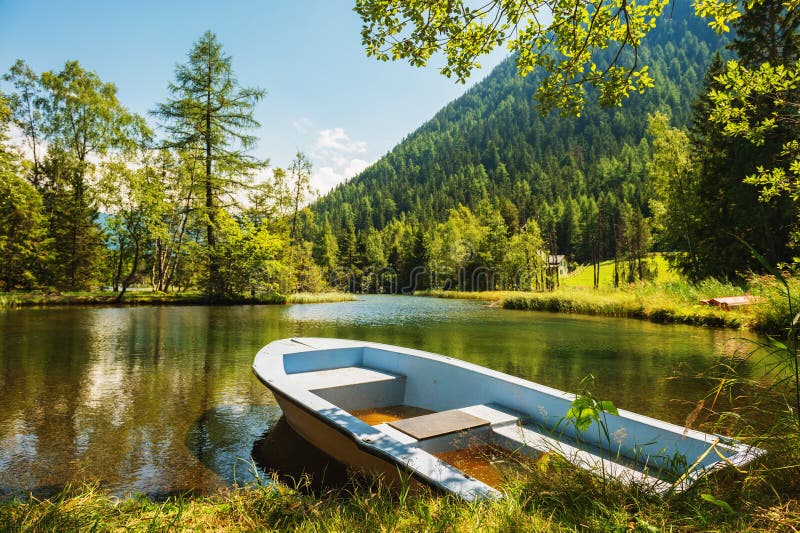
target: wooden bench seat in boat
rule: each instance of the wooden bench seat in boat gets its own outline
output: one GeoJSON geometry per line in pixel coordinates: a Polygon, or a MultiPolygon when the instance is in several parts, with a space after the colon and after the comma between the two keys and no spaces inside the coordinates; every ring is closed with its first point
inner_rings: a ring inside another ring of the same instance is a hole
{"type": "MultiPolygon", "coordinates": [[[[488,426],[493,428],[498,427],[504,427],[510,425],[516,425],[520,419],[520,414],[503,406],[496,404],[478,404],[457,409],[457,410],[473,416],[485,422],[475,428],[484,428],[488,426]]],[[[393,424],[398,422],[386,422],[372,426],[398,441],[404,444],[413,444],[423,439],[418,439],[410,434],[395,428],[393,424]]],[[[434,436],[437,437],[449,434],[447,433],[441,433],[434,436]]],[[[462,428],[458,431],[463,431],[467,429],[462,428]]],[[[432,413],[438,415],[441,413],[432,413]]],[[[430,437],[427,440],[434,438],[430,437]]]]}
{"type": "Polygon", "coordinates": [[[459,409],[453,409],[387,423],[392,427],[405,433],[417,440],[423,440],[464,431],[490,425],[489,421],[467,413],[459,409]]]}
{"type": "Polygon", "coordinates": [[[460,408],[460,411],[470,414],[488,421],[493,428],[496,427],[510,425],[515,425],[520,422],[526,417],[520,413],[501,405],[494,403],[488,404],[479,404],[460,408]]]}
{"type": "Polygon", "coordinates": [[[504,407],[496,404],[479,404],[461,408],[438,412],[388,423],[387,425],[417,440],[423,440],[484,427],[498,427],[517,423],[519,419],[519,414],[504,407]]]}

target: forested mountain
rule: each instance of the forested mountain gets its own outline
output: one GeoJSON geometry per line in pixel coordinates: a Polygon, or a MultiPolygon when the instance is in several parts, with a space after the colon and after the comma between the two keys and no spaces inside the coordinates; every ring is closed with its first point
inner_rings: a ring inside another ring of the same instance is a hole
{"type": "MultiPolygon", "coordinates": [[[[0,94],[0,256],[0,290],[75,290],[111,286],[121,299],[128,286],[149,283],[157,291],[200,289],[212,300],[326,288],[389,292],[428,288],[543,290],[558,284],[564,262],[593,264],[597,286],[600,260],[614,258],[614,286],[654,277],[646,254],[654,249],[672,253],[673,264],[691,278],[742,278],[762,268],[743,242],[752,243],[771,265],[792,262],[800,238],[799,209],[792,183],[780,178],[798,173],[788,153],[797,152],[796,85],[787,85],[778,98],[749,98],[749,113],[767,126],[729,132],[730,121],[719,122],[717,98],[727,90],[720,76],[735,76],[723,57],[738,58],[746,68],[759,69],[764,58],[784,69],[800,57],[799,17],[779,0],[765,0],[732,24],[739,37],[728,49],[686,5],[673,3],[638,49],[638,65],[647,65],[656,86],[612,109],[589,103],[578,118],[538,112],[533,96],[540,78],[519,76],[513,57],[431,119],[373,165],[308,208],[303,207],[313,168],[301,151],[288,169],[273,169],[271,181],[255,183],[252,177],[267,164],[247,154],[255,141],[253,110],[265,92],[236,85],[232,61],[211,31],[193,45],[187,62],[179,66],[168,100],[154,107],[155,130],[116,98],[116,87],[71,60],[59,71],[35,72],[20,59],[3,77],[5,94],[0,94]],[[32,157],[26,158],[12,146],[7,133],[14,124],[32,157]]],[[[626,48],[620,62],[632,66],[633,52],[626,48]]]]}
{"type": "MultiPolygon", "coordinates": [[[[625,100],[623,106],[609,109],[590,103],[579,118],[563,117],[556,112],[540,115],[533,99],[537,76],[519,77],[512,57],[506,60],[485,79],[450,104],[365,171],[312,205],[315,223],[308,225],[309,231],[321,231],[324,219],[345,249],[355,232],[365,251],[367,235],[380,230],[387,264],[396,268],[404,252],[395,232],[426,232],[450,218],[451,210],[461,205],[476,213],[500,212],[509,237],[534,218],[550,251],[567,254],[571,261],[589,262],[593,255],[613,256],[618,246],[612,219],[627,209],[629,227],[635,219],[650,216],[646,166],[652,151],[646,135],[648,113],[663,112],[674,126],[685,128],[691,123],[693,101],[697,98],[708,64],[724,43],[684,3],[676,3],[662,18],[638,51],[641,63],[648,64],[656,87],[625,100]],[[600,242],[591,243],[595,227],[607,226],[600,242]]],[[[348,256],[340,254],[342,267],[353,268],[367,264],[348,263],[348,256]]],[[[321,236],[307,235],[308,239],[320,242],[321,236]]]]}

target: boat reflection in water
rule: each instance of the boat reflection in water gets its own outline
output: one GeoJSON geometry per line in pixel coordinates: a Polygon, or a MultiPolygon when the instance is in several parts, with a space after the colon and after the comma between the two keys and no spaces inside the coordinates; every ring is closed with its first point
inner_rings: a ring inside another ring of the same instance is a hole
{"type": "Polygon", "coordinates": [[[350,485],[352,478],[345,466],[309,443],[293,430],[283,416],[253,444],[252,457],[257,467],[263,471],[277,476],[278,480],[290,486],[317,492],[346,488],[350,485]]]}

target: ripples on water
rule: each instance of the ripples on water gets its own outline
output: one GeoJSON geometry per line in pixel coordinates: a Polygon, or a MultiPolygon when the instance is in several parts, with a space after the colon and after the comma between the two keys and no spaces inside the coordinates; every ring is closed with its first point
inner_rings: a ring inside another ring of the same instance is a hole
{"type": "MultiPolygon", "coordinates": [[[[327,336],[384,342],[451,355],[561,389],[575,390],[582,377],[591,373],[597,378],[596,391],[621,407],[679,423],[706,392],[708,384],[691,377],[712,365],[718,356],[735,350],[734,331],[651,324],[639,321],[495,310],[479,302],[390,296],[367,296],[355,302],[282,306],[87,308],[0,310],[0,497],[30,493],[48,496],[70,481],[99,481],[102,487],[118,494],[141,492],[156,497],[184,490],[207,494],[236,482],[253,480],[251,453],[254,444],[269,442],[276,460],[281,446],[264,434],[280,419],[280,411],[268,391],[253,377],[250,368],[255,352],[270,341],[291,336],[327,336]]],[[[270,465],[269,455],[261,463],[270,465]]]]}

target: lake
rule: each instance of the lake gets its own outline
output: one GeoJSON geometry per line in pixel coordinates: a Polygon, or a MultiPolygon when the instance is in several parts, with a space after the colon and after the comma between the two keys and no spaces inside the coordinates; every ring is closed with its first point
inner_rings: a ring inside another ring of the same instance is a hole
{"type": "Polygon", "coordinates": [[[681,424],[711,385],[696,375],[741,349],[737,331],[685,326],[665,326],[635,320],[510,311],[493,308],[479,302],[397,296],[365,296],[355,302],[283,306],[189,307],[49,308],[0,311],[0,499],[22,494],[51,495],[71,481],[95,481],[116,495],[138,492],[157,497],[188,489],[201,494],[253,479],[251,449],[282,416],[270,393],[254,377],[250,368],[257,350],[273,340],[294,336],[319,336],[358,339],[395,344],[453,356],[563,390],[578,391],[582,377],[594,375],[593,393],[623,408],[681,424]]]}

